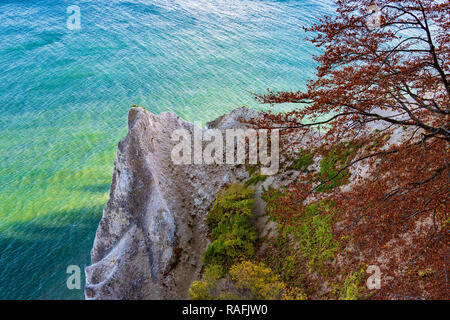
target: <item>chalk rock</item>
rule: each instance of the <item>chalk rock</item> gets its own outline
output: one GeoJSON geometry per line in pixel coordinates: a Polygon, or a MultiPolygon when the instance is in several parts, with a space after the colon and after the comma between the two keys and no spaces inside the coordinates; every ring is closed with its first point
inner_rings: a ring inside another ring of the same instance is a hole
{"type": "MultiPolygon", "coordinates": [[[[85,295],[87,299],[185,299],[191,282],[199,278],[202,266],[201,259],[203,253],[209,244],[207,227],[205,221],[207,212],[214,202],[217,193],[225,184],[240,180],[246,173],[243,166],[220,165],[175,165],[171,159],[172,147],[179,142],[170,139],[174,130],[184,128],[192,134],[194,126],[172,113],[152,114],[143,108],[135,107],[130,110],[128,120],[128,133],[118,146],[109,198],[97,231],[91,255],[92,264],[85,269],[86,277],[85,295]]],[[[250,111],[240,110],[210,123],[208,127],[223,130],[237,124],[237,119],[250,111]]]]}

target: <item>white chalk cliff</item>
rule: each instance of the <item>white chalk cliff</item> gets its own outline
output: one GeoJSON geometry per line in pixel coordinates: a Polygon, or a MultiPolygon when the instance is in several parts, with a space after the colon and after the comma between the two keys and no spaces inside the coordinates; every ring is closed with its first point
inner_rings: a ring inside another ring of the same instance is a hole
{"type": "MultiPolygon", "coordinates": [[[[193,125],[172,113],[152,114],[143,108],[135,107],[129,111],[127,136],[119,143],[114,168],[109,200],[104,209],[102,218],[98,227],[91,255],[92,265],[85,268],[86,278],[85,295],[87,299],[182,299],[187,298],[188,289],[192,281],[199,278],[202,266],[201,257],[208,245],[208,232],[205,221],[208,210],[212,205],[219,190],[227,183],[243,180],[248,177],[244,166],[216,165],[175,165],[171,159],[171,150],[176,143],[170,139],[174,130],[183,128],[193,132],[193,125]]],[[[224,129],[240,126],[238,118],[255,117],[256,110],[241,108],[208,124],[208,128],[224,129]]]]}

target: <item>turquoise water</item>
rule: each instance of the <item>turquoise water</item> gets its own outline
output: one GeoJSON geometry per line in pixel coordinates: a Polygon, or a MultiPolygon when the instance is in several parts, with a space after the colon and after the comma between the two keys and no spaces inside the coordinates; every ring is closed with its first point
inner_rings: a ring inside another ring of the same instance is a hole
{"type": "Polygon", "coordinates": [[[132,104],[142,105],[152,112],[173,111],[188,120],[205,122],[242,105],[257,107],[248,91],[263,92],[267,87],[286,90],[302,88],[313,75],[315,65],[310,55],[319,53],[305,39],[301,26],[308,25],[333,9],[327,1],[220,0],[74,1],[38,1],[0,0],[0,299],[83,299],[83,290],[70,290],[66,288],[67,265],[85,266],[90,262],[90,251],[102,210],[108,196],[116,145],[126,133],[127,112],[132,104]],[[77,4],[81,11],[81,30],[68,30],[66,7],[77,4]]]}

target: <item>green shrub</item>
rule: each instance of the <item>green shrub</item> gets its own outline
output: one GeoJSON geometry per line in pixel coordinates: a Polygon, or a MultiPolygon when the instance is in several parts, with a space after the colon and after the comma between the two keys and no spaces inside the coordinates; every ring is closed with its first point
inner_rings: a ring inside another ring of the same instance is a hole
{"type": "MultiPolygon", "coordinates": [[[[341,247],[341,243],[333,236],[333,226],[335,215],[332,202],[323,200],[309,205],[294,211],[283,207],[286,214],[290,216],[289,220],[282,221],[281,217],[275,216],[276,212],[280,211],[280,206],[283,206],[283,200],[287,195],[279,190],[270,187],[264,191],[262,197],[266,204],[266,212],[270,216],[278,223],[278,228],[281,234],[280,239],[289,235],[293,236],[300,245],[302,256],[308,260],[307,265],[310,271],[315,271],[322,273],[327,269],[326,264],[332,260],[341,247]]],[[[290,265],[295,266],[287,260],[285,262],[283,273],[287,275],[290,273],[286,270],[290,265]]]]}
{"type": "Polygon", "coordinates": [[[218,194],[215,202],[207,217],[207,223],[210,229],[216,228],[219,222],[226,216],[237,214],[250,217],[252,216],[252,208],[254,203],[253,194],[253,190],[250,188],[246,188],[239,184],[235,183],[226,188],[221,190],[218,194]]]}
{"type": "Polygon", "coordinates": [[[320,201],[307,206],[304,210],[301,216],[301,222],[294,233],[299,241],[301,248],[304,257],[308,259],[308,266],[311,271],[323,272],[325,268],[325,264],[332,259],[340,248],[340,243],[334,239],[332,231],[334,213],[333,212],[330,203],[320,201]]]}
{"type": "Polygon", "coordinates": [[[219,284],[219,280],[223,278],[223,267],[216,265],[208,266],[205,270],[202,280],[193,282],[188,291],[189,298],[193,300],[226,300],[247,299],[280,300],[305,300],[306,296],[301,289],[293,287],[289,287],[269,268],[262,264],[257,264],[247,261],[242,261],[230,267],[229,274],[225,279],[226,286],[219,284]]]}
{"type": "Polygon", "coordinates": [[[260,170],[261,165],[246,165],[247,171],[247,172],[250,177],[257,173],[258,170],[260,170]]]}
{"type": "Polygon", "coordinates": [[[312,164],[313,164],[313,154],[312,154],[307,150],[302,149],[297,153],[297,157],[294,161],[292,168],[299,171],[306,172],[308,167],[312,164]]]}
{"type": "Polygon", "coordinates": [[[260,182],[264,182],[267,178],[269,176],[258,174],[255,175],[251,177],[246,181],[244,185],[247,187],[253,185],[255,185],[260,182]]]}
{"type": "Polygon", "coordinates": [[[270,241],[269,247],[264,256],[264,263],[273,270],[276,274],[280,275],[281,279],[288,285],[292,287],[307,288],[306,280],[303,268],[302,269],[303,260],[301,252],[293,244],[288,235],[277,233],[279,234],[270,241]]]}
{"type": "Polygon", "coordinates": [[[263,185],[261,197],[264,201],[266,204],[265,211],[270,218],[278,223],[280,218],[277,213],[278,210],[282,204],[283,200],[286,198],[288,194],[281,191],[281,190],[274,188],[270,186],[266,189],[263,185]]]}
{"type": "Polygon", "coordinates": [[[250,177],[244,184],[245,187],[252,186],[250,185],[255,185],[260,182],[264,182],[267,178],[269,176],[260,174],[261,165],[247,165],[247,171],[250,177]]]}
{"type": "Polygon", "coordinates": [[[194,281],[191,285],[188,291],[189,298],[193,300],[210,300],[215,299],[215,292],[218,280],[222,277],[223,273],[223,268],[218,265],[212,265],[207,267],[204,273],[202,280],[198,281],[194,281]]]}
{"type": "Polygon", "coordinates": [[[298,288],[290,288],[281,280],[279,276],[272,272],[272,270],[263,264],[255,264],[248,261],[244,261],[233,266],[232,266],[229,273],[237,288],[242,291],[242,298],[248,299],[269,300],[306,300],[306,295],[298,288]]]}
{"type": "Polygon", "coordinates": [[[355,155],[357,150],[358,146],[350,143],[346,146],[340,145],[332,148],[322,159],[320,163],[320,181],[323,182],[330,180],[329,182],[323,184],[316,189],[320,192],[324,192],[331,191],[333,188],[338,187],[346,183],[350,175],[348,169],[339,172],[342,168],[349,164],[355,155]]]}
{"type": "Polygon", "coordinates": [[[207,223],[211,230],[213,240],[205,252],[203,258],[206,265],[211,265],[216,264],[224,266],[225,268],[230,266],[241,258],[248,259],[254,256],[256,251],[255,247],[257,239],[257,232],[250,222],[252,217],[252,209],[254,202],[252,198],[253,194],[253,190],[238,184],[234,184],[219,193],[213,207],[207,217],[207,223]]]}

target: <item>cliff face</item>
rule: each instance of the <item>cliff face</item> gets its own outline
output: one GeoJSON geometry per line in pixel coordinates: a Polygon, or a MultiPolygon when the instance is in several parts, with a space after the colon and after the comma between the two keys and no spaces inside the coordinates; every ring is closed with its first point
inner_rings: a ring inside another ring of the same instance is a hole
{"type": "MultiPolygon", "coordinates": [[[[172,149],[180,143],[171,139],[175,130],[184,129],[193,137],[199,128],[195,130],[193,124],[186,122],[172,113],[164,113],[157,116],[139,107],[130,109],[127,136],[119,143],[114,168],[109,200],[105,208],[97,232],[91,254],[92,265],[86,268],[86,281],[85,294],[87,299],[184,299],[188,297],[188,290],[192,282],[201,278],[202,256],[210,242],[206,220],[207,213],[214,203],[217,193],[225,184],[247,181],[255,176],[250,177],[244,165],[175,165],[171,158],[172,149]]],[[[336,270],[352,270],[353,265],[368,263],[378,265],[383,272],[394,274],[382,277],[384,287],[401,276],[409,266],[403,255],[415,246],[410,238],[420,236],[433,228],[433,219],[429,216],[418,217],[414,227],[398,235],[390,234],[389,250],[383,250],[375,254],[360,249],[357,244],[350,241],[333,255],[332,263],[336,270]]],[[[274,248],[271,239],[277,238],[277,224],[265,214],[265,202],[261,199],[262,187],[271,186],[280,190],[298,179],[304,179],[304,173],[293,169],[292,165],[286,157],[284,165],[276,175],[266,177],[254,185],[255,204],[253,208],[253,223],[262,241],[257,249],[258,258],[264,258],[266,252],[274,248]]],[[[328,295],[333,298],[337,287],[332,283],[347,283],[347,277],[355,273],[333,273],[322,278],[316,270],[305,269],[303,275],[311,288],[308,298],[321,299],[328,295]]],[[[246,127],[239,120],[259,117],[257,111],[241,107],[207,124],[208,128],[222,131],[246,127]]],[[[359,185],[359,179],[367,179],[372,176],[366,161],[362,161],[349,170],[348,183],[339,187],[343,193],[359,185]]],[[[293,133],[286,137],[298,150],[312,150],[321,138],[320,132],[311,130],[306,136],[293,133]]],[[[412,132],[398,128],[384,138],[388,140],[384,148],[409,138],[412,132]]],[[[331,230],[341,231],[346,226],[353,223],[347,216],[338,214],[331,230]]],[[[321,157],[315,154],[307,168],[307,172],[321,172],[321,157]]],[[[292,239],[285,244],[295,251],[301,252],[301,247],[292,239]]],[[[373,123],[364,134],[370,134],[370,130],[384,130],[380,123],[373,123]]],[[[303,202],[307,205],[313,203],[321,196],[313,194],[303,202]]],[[[292,271],[296,272],[299,266],[304,266],[305,262],[302,257],[292,271]]],[[[332,239],[333,235],[331,231],[327,235],[332,239]]],[[[292,256],[287,260],[291,266],[292,256]]],[[[319,253],[323,248],[318,246],[319,253]]]]}
{"type": "MultiPolygon", "coordinates": [[[[115,163],[110,195],[97,231],[91,255],[92,265],[86,268],[86,280],[85,295],[87,299],[186,299],[190,283],[199,277],[201,269],[201,257],[208,244],[207,228],[205,223],[206,213],[214,202],[216,194],[226,183],[243,180],[247,175],[243,166],[215,165],[174,165],[171,159],[171,150],[176,143],[171,140],[173,130],[183,128],[192,133],[194,126],[171,113],[166,113],[156,116],[139,107],[134,107],[129,112],[127,136],[119,143],[115,163]]],[[[249,115],[254,112],[247,109],[237,109],[235,112],[208,125],[209,128],[226,129],[236,123],[237,117],[249,115]]]]}

